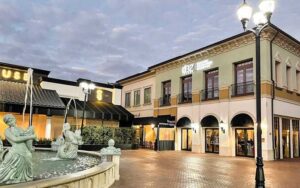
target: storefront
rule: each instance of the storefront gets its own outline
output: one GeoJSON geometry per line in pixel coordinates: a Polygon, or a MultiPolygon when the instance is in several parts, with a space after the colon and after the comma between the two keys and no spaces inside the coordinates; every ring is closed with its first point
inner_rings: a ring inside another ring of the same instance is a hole
{"type": "Polygon", "coordinates": [[[158,117],[153,117],[135,118],[133,122],[133,126],[135,129],[135,133],[138,140],[141,148],[157,150],[174,150],[175,134],[174,122],[175,118],[171,116],[160,116],[158,117]]]}
{"type": "Polygon", "coordinates": [[[300,137],[299,133],[300,129],[299,124],[299,120],[297,119],[285,117],[274,117],[274,130],[275,134],[274,135],[275,155],[276,159],[297,158],[299,158],[300,150],[299,146],[300,144],[300,137]]]}
{"type": "Polygon", "coordinates": [[[192,130],[193,132],[191,125],[191,121],[190,119],[186,117],[181,117],[183,118],[179,119],[176,125],[177,130],[177,134],[179,134],[178,138],[180,138],[178,143],[180,150],[191,151],[192,151],[192,134],[193,136],[192,130]]]}
{"type": "Polygon", "coordinates": [[[204,130],[205,134],[205,152],[208,153],[219,153],[219,123],[216,117],[215,117],[211,115],[204,117],[201,121],[201,125],[204,130]]]}
{"type": "Polygon", "coordinates": [[[235,142],[236,152],[236,156],[250,157],[254,157],[255,155],[254,133],[254,123],[252,119],[249,115],[245,114],[238,114],[232,119],[231,124],[235,132],[235,142]]]}

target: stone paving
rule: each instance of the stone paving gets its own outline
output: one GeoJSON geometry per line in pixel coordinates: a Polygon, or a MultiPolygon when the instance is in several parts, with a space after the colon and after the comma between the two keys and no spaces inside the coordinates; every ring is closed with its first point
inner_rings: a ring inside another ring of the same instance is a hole
{"type": "MultiPolygon", "coordinates": [[[[133,150],[131,151],[122,151],[120,171],[121,179],[112,186],[114,188],[200,188],[204,187],[211,188],[233,188],[254,187],[255,171],[255,162],[253,158],[231,157],[224,157],[214,154],[201,154],[189,152],[177,151],[165,151],[157,152],[149,150],[133,150]]],[[[292,159],[288,160],[265,162],[266,187],[283,188],[300,188],[300,159],[292,159]]]]}

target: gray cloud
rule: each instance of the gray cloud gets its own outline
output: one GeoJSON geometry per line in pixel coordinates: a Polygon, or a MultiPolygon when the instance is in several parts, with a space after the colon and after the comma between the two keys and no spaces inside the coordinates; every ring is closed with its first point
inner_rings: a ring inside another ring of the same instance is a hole
{"type": "MultiPolygon", "coordinates": [[[[80,0],[50,0],[40,1],[30,0],[26,1],[10,0],[1,0],[0,5],[0,61],[50,70],[51,76],[64,79],[75,80],[80,77],[102,82],[111,82],[145,70],[149,66],[220,40],[238,33],[242,31],[241,26],[236,16],[236,10],[240,2],[230,0],[222,3],[218,0],[205,1],[183,0],[99,0],[84,1],[80,0]]],[[[295,37],[299,39],[300,28],[296,23],[300,23],[300,5],[297,0],[286,3],[282,0],[278,0],[278,5],[273,18],[274,23],[295,37]]],[[[253,0],[248,1],[255,7],[258,3],[253,0]]]]}

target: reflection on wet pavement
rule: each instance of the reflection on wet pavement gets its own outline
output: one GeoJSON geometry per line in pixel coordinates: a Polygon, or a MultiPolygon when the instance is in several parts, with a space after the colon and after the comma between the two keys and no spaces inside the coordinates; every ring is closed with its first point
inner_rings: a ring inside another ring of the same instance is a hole
{"type": "MultiPolygon", "coordinates": [[[[114,184],[113,188],[146,188],[150,187],[157,188],[216,188],[220,187],[225,188],[233,188],[254,187],[255,171],[255,160],[252,158],[230,157],[224,157],[214,154],[201,154],[189,152],[173,151],[156,152],[149,150],[135,150],[131,151],[122,151],[120,173],[122,179],[114,184]]],[[[265,162],[266,187],[283,188],[294,188],[300,187],[300,159],[291,159],[289,160],[265,162]]]]}

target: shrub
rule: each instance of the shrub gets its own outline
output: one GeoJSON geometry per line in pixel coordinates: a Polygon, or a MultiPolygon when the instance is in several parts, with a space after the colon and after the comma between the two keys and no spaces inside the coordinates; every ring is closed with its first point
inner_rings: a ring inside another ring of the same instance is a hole
{"type": "Polygon", "coordinates": [[[109,139],[114,139],[116,144],[132,144],[134,141],[134,129],[132,128],[118,128],[110,127],[90,126],[86,126],[88,127],[84,127],[82,132],[83,140],[84,144],[90,144],[101,145],[99,144],[107,145],[109,139]]]}

